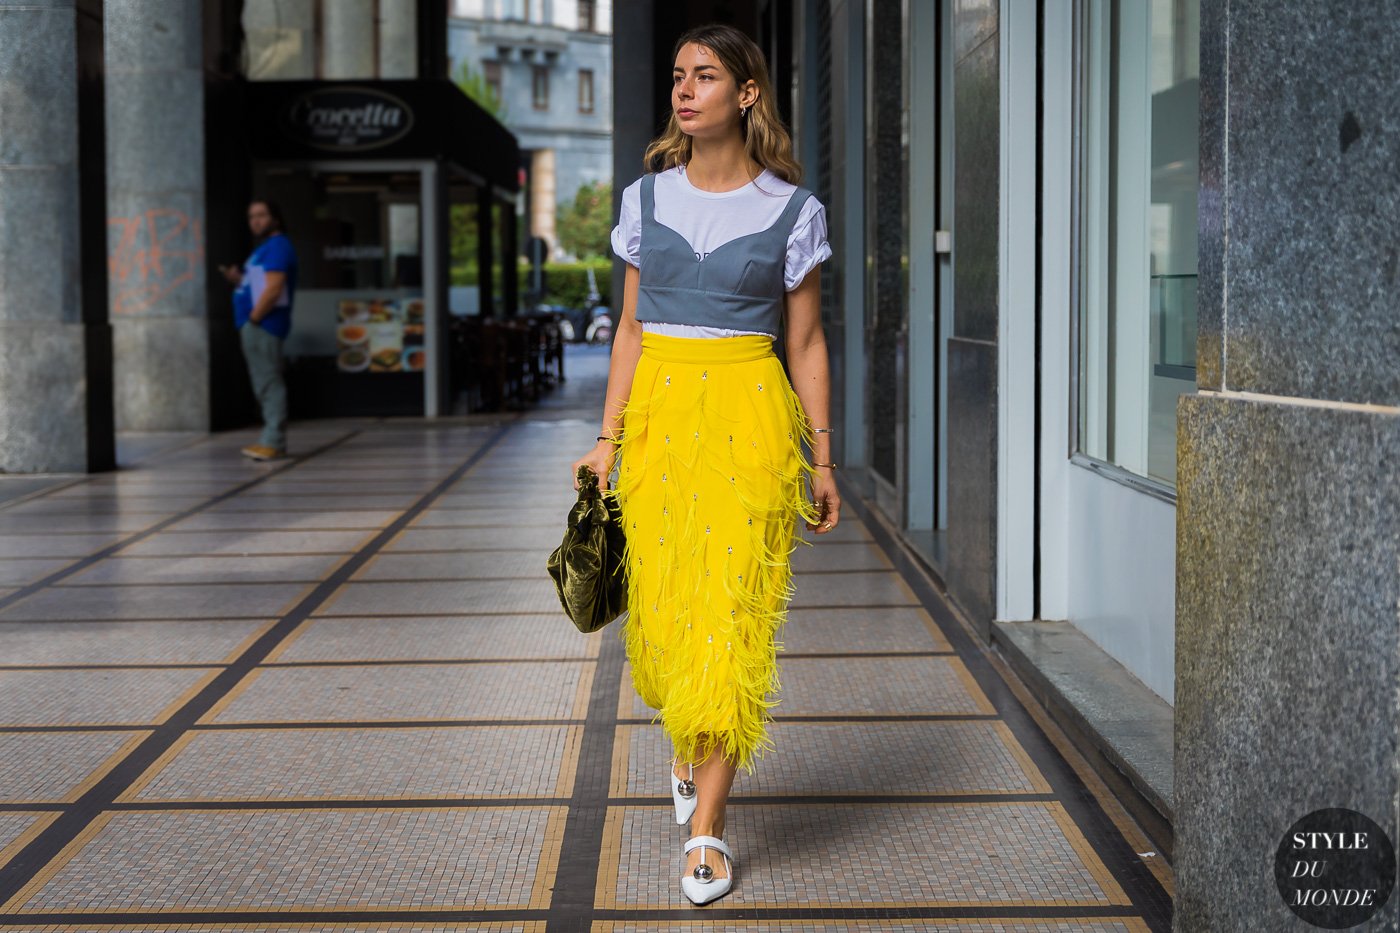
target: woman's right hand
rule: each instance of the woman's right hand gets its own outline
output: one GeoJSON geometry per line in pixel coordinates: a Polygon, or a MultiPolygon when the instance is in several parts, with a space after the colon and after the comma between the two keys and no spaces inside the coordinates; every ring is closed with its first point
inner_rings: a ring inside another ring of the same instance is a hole
{"type": "Polygon", "coordinates": [[[579,487],[577,476],[578,467],[587,465],[598,476],[600,491],[609,489],[608,478],[612,469],[612,463],[616,453],[616,446],[612,441],[602,440],[597,442],[594,449],[574,463],[571,468],[571,474],[573,478],[573,488],[577,491],[579,487]]]}

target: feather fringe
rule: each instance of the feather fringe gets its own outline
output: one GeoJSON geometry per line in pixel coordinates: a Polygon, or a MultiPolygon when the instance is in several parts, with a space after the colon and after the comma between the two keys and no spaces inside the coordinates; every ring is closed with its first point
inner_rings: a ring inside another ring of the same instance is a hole
{"type": "Polygon", "coordinates": [[[708,340],[663,340],[664,359],[647,353],[653,335],[647,335],[623,416],[616,489],[627,539],[628,616],[621,630],[637,691],[656,714],[681,760],[699,763],[717,748],[735,765],[752,774],[755,760],[774,748],[767,729],[781,686],[775,653],[793,589],[791,557],[801,539],[795,522],[819,520],[818,510],[807,497],[807,478],[815,471],[805,453],[813,438],[810,424],[766,337],[753,338],[769,351],[759,358],[716,363],[708,340]],[[681,350],[702,358],[679,358],[681,350]]]}

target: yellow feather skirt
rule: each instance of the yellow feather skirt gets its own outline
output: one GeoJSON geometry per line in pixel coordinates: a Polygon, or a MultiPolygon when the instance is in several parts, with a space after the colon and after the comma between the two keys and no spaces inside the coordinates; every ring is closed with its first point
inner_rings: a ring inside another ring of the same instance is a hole
{"type": "Polygon", "coordinates": [[[623,416],[616,489],[627,543],[628,615],[621,629],[635,689],[656,714],[680,760],[699,763],[717,748],[734,764],[752,774],[754,759],[774,747],[766,729],[781,686],[777,664],[778,638],[792,593],[791,554],[800,541],[796,522],[818,520],[806,490],[813,469],[803,450],[812,440],[810,424],[767,337],[684,338],[646,333],[623,416]]]}

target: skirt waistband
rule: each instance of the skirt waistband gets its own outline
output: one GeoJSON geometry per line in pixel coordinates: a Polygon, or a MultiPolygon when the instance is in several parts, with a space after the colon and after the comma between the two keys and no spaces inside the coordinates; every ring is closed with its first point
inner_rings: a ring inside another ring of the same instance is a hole
{"type": "Polygon", "coordinates": [[[664,362],[721,364],[747,362],[774,356],[772,338],[765,335],[739,335],[730,337],[708,338],[680,337],[644,332],[642,336],[642,354],[647,357],[664,362]]]}

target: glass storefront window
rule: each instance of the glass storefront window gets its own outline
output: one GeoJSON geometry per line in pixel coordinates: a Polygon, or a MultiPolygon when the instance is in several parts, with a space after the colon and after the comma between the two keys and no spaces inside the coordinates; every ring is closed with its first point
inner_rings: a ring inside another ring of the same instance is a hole
{"type": "Polygon", "coordinates": [[[1195,391],[1198,148],[1199,0],[1084,0],[1083,47],[1080,262],[1078,448],[1084,454],[1168,485],[1175,482],[1175,413],[1178,396],[1195,391]]]}
{"type": "Polygon", "coordinates": [[[244,0],[242,20],[245,37],[244,72],[249,80],[266,81],[330,79],[335,80],[406,79],[417,78],[417,0],[244,0]]]}
{"type": "Polygon", "coordinates": [[[261,167],[255,171],[256,189],[280,205],[299,258],[300,280],[286,354],[296,363],[320,358],[344,373],[417,373],[426,363],[419,176],[416,172],[344,173],[261,167]]]}

